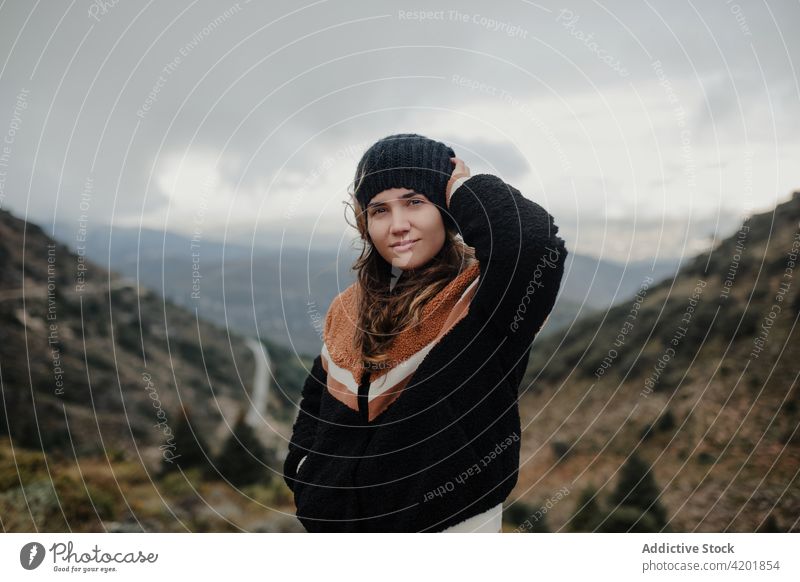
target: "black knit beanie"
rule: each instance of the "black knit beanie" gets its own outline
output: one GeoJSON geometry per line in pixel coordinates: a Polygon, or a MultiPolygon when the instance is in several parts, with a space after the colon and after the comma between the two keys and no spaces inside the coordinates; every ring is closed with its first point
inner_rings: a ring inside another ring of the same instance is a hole
{"type": "Polygon", "coordinates": [[[354,184],[356,198],[364,210],[374,196],[387,189],[394,188],[407,188],[423,194],[440,210],[446,228],[457,229],[447,210],[445,195],[448,182],[455,166],[450,158],[455,156],[453,149],[441,142],[433,140],[418,134],[409,133],[390,135],[373,144],[363,155],[357,166],[354,184]]]}

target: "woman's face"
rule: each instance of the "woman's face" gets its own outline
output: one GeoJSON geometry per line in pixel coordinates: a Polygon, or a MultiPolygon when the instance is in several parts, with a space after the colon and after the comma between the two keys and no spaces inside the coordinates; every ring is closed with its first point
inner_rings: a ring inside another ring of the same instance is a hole
{"type": "Polygon", "coordinates": [[[445,241],[445,227],[439,210],[425,195],[406,188],[393,188],[384,191],[373,197],[367,208],[368,232],[373,244],[382,257],[393,266],[405,270],[415,269],[424,265],[440,251],[445,241]],[[408,245],[396,245],[401,241],[416,241],[408,245]]]}

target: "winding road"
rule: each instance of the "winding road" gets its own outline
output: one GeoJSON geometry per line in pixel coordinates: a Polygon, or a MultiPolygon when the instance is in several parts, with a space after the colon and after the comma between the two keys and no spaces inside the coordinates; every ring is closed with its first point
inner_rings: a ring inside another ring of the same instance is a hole
{"type": "Polygon", "coordinates": [[[257,340],[252,338],[246,338],[246,344],[253,352],[255,359],[255,370],[254,374],[252,396],[251,394],[252,405],[248,411],[246,418],[246,422],[251,426],[256,427],[263,424],[263,417],[266,416],[266,408],[268,400],[270,373],[270,360],[265,346],[257,340]]]}

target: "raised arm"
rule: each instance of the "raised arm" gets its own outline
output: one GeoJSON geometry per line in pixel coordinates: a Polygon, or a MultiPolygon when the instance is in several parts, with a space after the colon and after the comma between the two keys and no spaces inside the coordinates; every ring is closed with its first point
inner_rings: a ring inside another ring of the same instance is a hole
{"type": "Polygon", "coordinates": [[[481,277],[476,294],[470,305],[470,310],[475,309],[486,319],[498,341],[506,341],[502,350],[510,365],[515,364],[530,345],[552,310],[560,287],[567,251],[563,240],[556,235],[558,229],[549,213],[538,204],[522,196],[520,192],[496,176],[487,173],[454,180],[452,193],[448,197],[449,210],[459,227],[465,243],[474,248],[480,265],[481,277]]]}
{"type": "Polygon", "coordinates": [[[283,466],[284,479],[290,489],[294,492],[294,485],[299,465],[313,444],[317,429],[321,397],[327,381],[327,375],[322,365],[321,355],[315,358],[311,371],[305,382],[302,392],[299,412],[293,427],[293,433],[288,448],[288,452],[283,466]]]}

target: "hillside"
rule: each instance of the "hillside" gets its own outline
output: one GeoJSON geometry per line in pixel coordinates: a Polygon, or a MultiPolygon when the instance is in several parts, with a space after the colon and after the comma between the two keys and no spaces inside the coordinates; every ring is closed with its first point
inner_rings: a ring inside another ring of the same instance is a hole
{"type": "MultiPolygon", "coordinates": [[[[0,418],[0,511],[5,530],[100,531],[118,522],[137,531],[217,530],[228,526],[220,516],[206,516],[207,503],[196,488],[220,488],[215,494],[236,499],[240,492],[228,486],[219,472],[189,477],[161,474],[170,458],[184,457],[172,464],[190,472],[198,460],[220,455],[242,413],[248,409],[255,366],[254,354],[243,338],[205,321],[198,310],[189,311],[102,268],[47,236],[41,228],[0,210],[0,378],[4,406],[0,418]],[[126,493],[139,501],[141,514],[133,510],[126,493]],[[27,493],[42,504],[31,510],[27,493]],[[71,500],[65,514],[61,496],[71,500]],[[180,493],[170,502],[169,491],[180,493]]],[[[293,407],[304,378],[304,368],[281,347],[268,345],[278,384],[287,394],[271,401],[271,419],[284,434],[292,424],[293,407]]],[[[265,423],[257,432],[268,447],[263,456],[265,472],[259,482],[264,491],[278,491],[281,505],[290,503],[279,476],[281,436],[265,423]]],[[[260,520],[252,527],[263,527],[275,514],[263,506],[242,512],[260,520]]]]}
{"type": "Polygon", "coordinates": [[[800,436],[798,432],[798,379],[800,355],[796,326],[800,307],[800,191],[772,211],[745,219],[741,229],[712,250],[685,264],[673,279],[642,283],[634,298],[535,340],[528,372],[521,388],[521,407],[525,436],[520,483],[514,492],[536,507],[558,490],[568,487],[570,501],[557,504],[546,516],[551,530],[570,531],[579,494],[600,490],[594,500],[607,505],[619,478],[618,470],[631,455],[645,460],[661,493],[660,498],[672,531],[755,531],[758,527],[797,532],[800,512],[800,436]]]}

